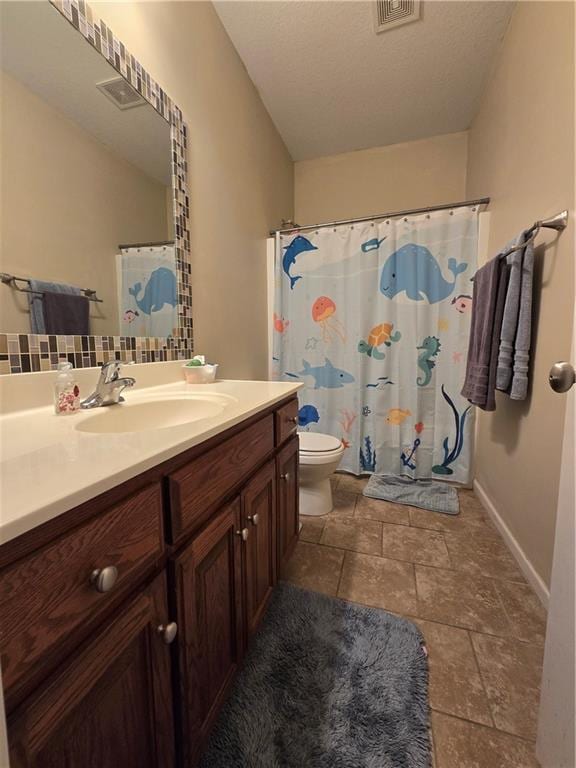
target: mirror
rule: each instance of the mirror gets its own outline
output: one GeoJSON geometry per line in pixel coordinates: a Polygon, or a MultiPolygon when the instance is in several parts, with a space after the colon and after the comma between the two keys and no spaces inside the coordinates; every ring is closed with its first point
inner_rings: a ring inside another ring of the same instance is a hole
{"type": "Polygon", "coordinates": [[[171,337],[178,335],[178,275],[175,255],[171,131],[169,122],[121,76],[111,64],[49,2],[1,3],[1,135],[2,173],[0,261],[0,329],[1,333],[171,337]]]}

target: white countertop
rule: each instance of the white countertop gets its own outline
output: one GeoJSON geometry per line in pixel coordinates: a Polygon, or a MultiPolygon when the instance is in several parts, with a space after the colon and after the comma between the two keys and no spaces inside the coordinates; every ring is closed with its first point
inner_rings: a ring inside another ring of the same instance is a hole
{"type": "MultiPolygon", "coordinates": [[[[0,417],[0,543],[10,540],[31,529],[214,436],[294,393],[301,387],[300,383],[253,381],[219,381],[209,385],[188,385],[182,381],[126,391],[126,401],[133,403],[149,398],[173,398],[193,393],[222,395],[227,404],[222,412],[214,416],[186,424],[136,432],[112,433],[93,433],[80,431],[76,428],[81,421],[92,417],[97,409],[70,415],[56,416],[51,405],[15,411],[0,417]]],[[[112,417],[114,409],[124,407],[117,404],[106,409],[112,417]]]]}

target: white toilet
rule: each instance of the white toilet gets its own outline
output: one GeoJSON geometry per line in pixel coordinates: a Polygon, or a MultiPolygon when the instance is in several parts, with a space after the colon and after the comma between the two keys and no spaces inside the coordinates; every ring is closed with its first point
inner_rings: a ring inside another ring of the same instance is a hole
{"type": "Polygon", "coordinates": [[[333,507],[331,484],[329,478],[337,468],[344,452],[344,447],[339,439],[330,435],[308,432],[299,432],[299,466],[300,488],[299,494],[301,515],[317,516],[329,513],[333,507]]]}

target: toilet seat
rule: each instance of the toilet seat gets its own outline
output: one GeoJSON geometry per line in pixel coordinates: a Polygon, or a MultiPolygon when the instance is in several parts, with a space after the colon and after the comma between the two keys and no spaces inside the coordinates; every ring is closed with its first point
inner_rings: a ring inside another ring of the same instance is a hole
{"type": "Polygon", "coordinates": [[[318,433],[303,432],[299,434],[300,445],[299,450],[300,463],[307,464],[320,464],[332,462],[342,454],[344,449],[341,442],[338,438],[329,435],[318,433]]]}

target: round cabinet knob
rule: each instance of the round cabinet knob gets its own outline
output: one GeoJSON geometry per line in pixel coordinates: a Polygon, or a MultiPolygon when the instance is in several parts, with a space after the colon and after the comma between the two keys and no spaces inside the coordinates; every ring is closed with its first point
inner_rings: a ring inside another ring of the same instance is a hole
{"type": "Polygon", "coordinates": [[[91,573],[90,582],[98,592],[103,593],[110,591],[114,586],[118,577],[118,569],[114,566],[108,566],[101,569],[96,569],[91,573]]]}
{"type": "Polygon", "coordinates": [[[175,622],[171,622],[165,625],[161,624],[157,627],[157,631],[160,636],[165,644],[171,644],[174,640],[176,636],[178,631],[178,627],[175,622]]]}
{"type": "Polygon", "coordinates": [[[281,479],[284,481],[288,482],[290,478],[290,474],[289,473],[285,473],[280,475],[280,479],[281,479]]]}
{"type": "Polygon", "coordinates": [[[247,541],[249,537],[249,529],[247,528],[243,528],[242,530],[236,531],[236,534],[241,537],[243,541],[247,541]]]}
{"type": "Polygon", "coordinates": [[[248,516],[248,520],[250,520],[254,526],[257,526],[259,521],[259,514],[257,513],[251,516],[248,516]]]}
{"type": "Polygon", "coordinates": [[[576,380],[576,374],[574,368],[570,363],[562,361],[554,364],[551,369],[549,375],[549,383],[552,389],[558,393],[565,393],[572,387],[576,380]]]}
{"type": "Polygon", "coordinates": [[[298,418],[296,415],[295,417],[291,417],[287,420],[290,420],[288,421],[296,425],[298,424],[298,418]]]}

